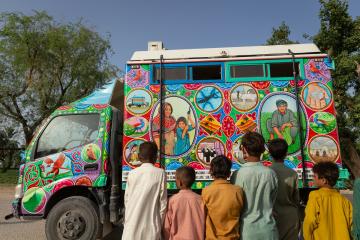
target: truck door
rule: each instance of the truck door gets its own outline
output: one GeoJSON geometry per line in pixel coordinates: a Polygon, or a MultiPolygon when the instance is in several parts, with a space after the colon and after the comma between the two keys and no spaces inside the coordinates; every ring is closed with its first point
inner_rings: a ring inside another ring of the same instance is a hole
{"type": "Polygon", "coordinates": [[[92,186],[101,169],[101,139],[99,135],[99,114],[75,114],[73,115],[61,115],[54,117],[40,134],[33,148],[31,161],[26,164],[24,175],[24,196],[22,202],[23,210],[25,214],[43,214],[45,204],[49,197],[62,187],[76,185],[83,185],[92,186]]]}

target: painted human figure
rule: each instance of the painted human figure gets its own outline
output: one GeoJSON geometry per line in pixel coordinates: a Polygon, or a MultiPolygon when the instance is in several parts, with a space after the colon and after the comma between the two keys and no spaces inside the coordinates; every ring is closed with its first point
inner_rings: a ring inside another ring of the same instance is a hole
{"type": "Polygon", "coordinates": [[[214,159],[217,155],[215,148],[212,148],[210,153],[211,159],[211,160],[214,159]]]}
{"type": "Polygon", "coordinates": [[[138,161],[138,146],[139,145],[135,144],[132,146],[131,147],[130,151],[127,156],[127,161],[129,162],[133,162],[138,161]]]}
{"type": "Polygon", "coordinates": [[[189,131],[190,131],[194,130],[195,124],[192,118],[191,117],[190,112],[188,112],[187,120],[185,117],[181,117],[177,120],[176,129],[176,141],[174,153],[177,155],[181,154],[187,151],[190,147],[189,131]],[[188,124],[188,120],[189,122],[191,124],[188,124]]]}
{"type": "MultiPolygon", "coordinates": [[[[163,114],[164,112],[163,121],[163,133],[164,153],[167,155],[173,155],[174,153],[175,141],[175,133],[176,121],[174,117],[172,116],[173,110],[173,106],[169,103],[165,102],[163,106],[163,114]]],[[[160,110],[159,108],[159,112],[154,118],[152,124],[152,132],[154,140],[160,150],[160,110]]]]}
{"type": "Polygon", "coordinates": [[[211,159],[211,153],[207,146],[206,147],[202,149],[203,157],[204,158],[206,163],[210,163],[211,159]]]}
{"type": "Polygon", "coordinates": [[[305,100],[307,104],[308,105],[313,108],[318,109],[324,108],[326,106],[328,99],[329,101],[329,96],[327,92],[318,84],[317,83],[313,83],[308,85],[308,91],[305,100]]]}
{"type": "Polygon", "coordinates": [[[270,140],[274,139],[274,135],[276,134],[278,138],[285,139],[289,145],[294,144],[298,131],[297,121],[294,113],[289,109],[288,110],[288,105],[286,101],[282,99],[276,101],[277,110],[273,111],[272,118],[267,120],[266,125],[268,130],[270,134],[270,140]]]}

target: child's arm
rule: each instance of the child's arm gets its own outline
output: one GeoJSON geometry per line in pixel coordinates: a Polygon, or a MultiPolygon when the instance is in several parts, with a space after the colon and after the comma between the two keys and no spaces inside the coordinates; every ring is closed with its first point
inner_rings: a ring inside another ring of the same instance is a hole
{"type": "Polygon", "coordinates": [[[172,210],[172,206],[171,201],[169,201],[168,208],[165,216],[163,232],[164,238],[166,240],[170,239],[170,235],[172,222],[172,214],[173,216],[172,210]]]}
{"type": "Polygon", "coordinates": [[[183,131],[182,132],[182,138],[183,140],[185,136],[188,131],[188,126],[185,126],[183,131]]]}
{"type": "Polygon", "coordinates": [[[350,234],[350,236],[353,230],[353,209],[352,205],[350,201],[346,200],[346,205],[345,203],[346,209],[346,214],[348,222],[348,230],[350,234]]]}
{"type": "Polygon", "coordinates": [[[190,113],[188,116],[188,119],[191,125],[192,129],[196,128],[195,127],[195,123],[193,119],[192,120],[190,113]]]}
{"type": "Polygon", "coordinates": [[[303,225],[303,235],[305,240],[312,240],[313,238],[313,234],[314,230],[318,227],[318,221],[319,221],[317,212],[318,212],[317,206],[316,199],[314,195],[314,192],[311,192],[309,196],[309,201],[308,199],[307,205],[305,209],[305,217],[303,225]]]}
{"type": "Polygon", "coordinates": [[[176,130],[176,135],[177,139],[183,139],[185,134],[184,131],[185,133],[185,128],[183,131],[182,129],[178,127],[176,130]]]}
{"type": "Polygon", "coordinates": [[[164,221],[167,205],[167,196],[166,179],[165,172],[163,171],[161,180],[160,195],[160,199],[159,197],[160,203],[160,214],[162,223],[164,223],[164,221]]]}

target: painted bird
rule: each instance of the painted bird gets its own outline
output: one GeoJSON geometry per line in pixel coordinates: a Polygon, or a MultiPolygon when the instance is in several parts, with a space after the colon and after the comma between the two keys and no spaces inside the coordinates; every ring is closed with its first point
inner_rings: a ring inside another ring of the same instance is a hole
{"type": "Polygon", "coordinates": [[[133,125],[135,132],[140,132],[141,130],[145,125],[145,124],[144,120],[140,118],[139,120],[140,121],[134,124],[133,125]]]}
{"type": "Polygon", "coordinates": [[[55,174],[52,176],[55,177],[59,174],[59,170],[62,169],[68,169],[61,166],[65,163],[65,156],[64,154],[60,154],[56,160],[54,162],[52,159],[48,158],[46,158],[44,162],[50,166],[52,163],[53,165],[53,166],[51,170],[45,175],[47,176],[51,174],[51,173],[55,174]]]}
{"type": "Polygon", "coordinates": [[[138,70],[137,69],[135,77],[132,79],[135,81],[139,81],[141,78],[141,72],[142,71],[138,70]]]}
{"type": "Polygon", "coordinates": [[[328,79],[328,77],[321,72],[315,65],[313,62],[310,62],[310,71],[314,74],[318,74],[325,78],[326,79],[328,79]]]}
{"type": "Polygon", "coordinates": [[[89,159],[94,161],[98,159],[97,158],[94,151],[92,146],[90,145],[89,145],[86,150],[86,151],[88,158],[89,159]]]}
{"type": "Polygon", "coordinates": [[[318,126],[318,127],[323,128],[326,130],[328,130],[329,124],[329,122],[325,120],[321,119],[318,118],[318,115],[315,115],[314,118],[313,122],[318,126]]]}

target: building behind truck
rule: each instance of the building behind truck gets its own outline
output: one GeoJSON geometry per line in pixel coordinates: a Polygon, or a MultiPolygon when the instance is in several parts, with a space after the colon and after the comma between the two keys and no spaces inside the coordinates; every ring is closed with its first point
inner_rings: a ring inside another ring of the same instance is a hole
{"type": "MultiPolygon", "coordinates": [[[[128,173],[139,165],[136,157],[139,145],[146,141],[155,141],[162,150],[156,165],[165,169],[168,176],[167,186],[170,193],[176,189],[174,176],[176,169],[182,166],[192,166],[197,174],[193,188],[199,191],[212,182],[209,172],[210,161],[216,156],[223,154],[232,160],[232,171],[238,170],[243,162],[239,148],[242,136],[249,131],[257,131],[263,135],[266,141],[280,137],[285,139],[289,145],[288,154],[285,164],[299,174],[299,189],[309,189],[313,187],[312,166],[319,161],[334,161],[340,168],[340,178],[336,187],[342,188],[348,176],[347,170],[342,166],[336,122],[331,77],[332,61],[313,44],[303,44],[224,48],[177,50],[165,50],[161,42],[149,43],[150,51],[136,51],[126,65],[126,75],[124,81],[116,81],[108,101],[95,103],[86,99],[58,108],[34,136],[26,151],[26,159],[21,166],[12,213],[17,217],[46,218],[46,234],[49,239],[93,239],[101,233],[102,225],[109,222],[118,223],[123,205],[123,194],[128,173]],[[179,122],[179,118],[189,126],[186,135],[179,122]],[[285,123],[291,123],[289,127],[281,127],[285,123]]],[[[262,157],[262,163],[268,167],[273,162],[266,151],[262,157]]]]}

